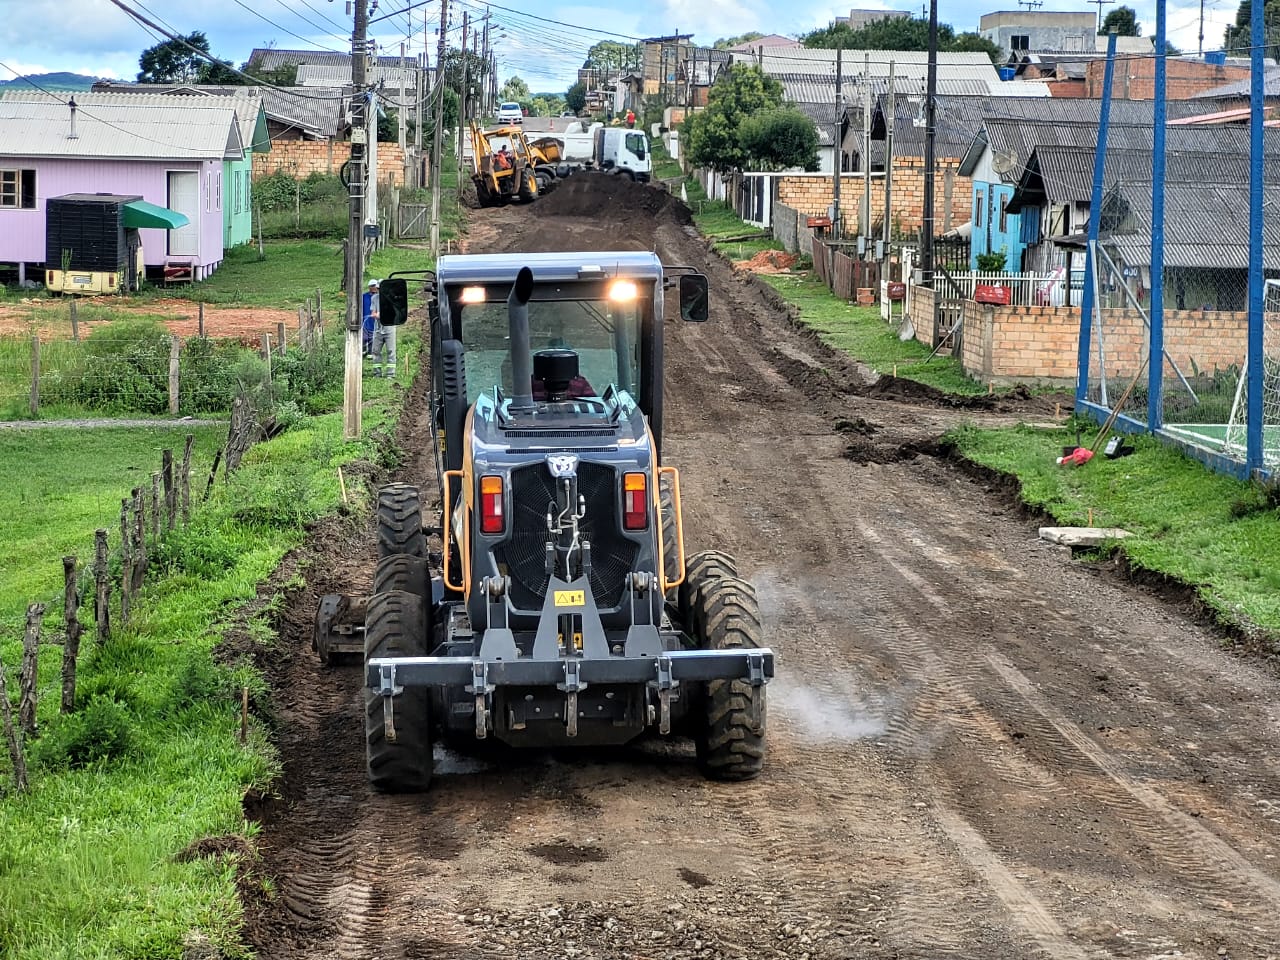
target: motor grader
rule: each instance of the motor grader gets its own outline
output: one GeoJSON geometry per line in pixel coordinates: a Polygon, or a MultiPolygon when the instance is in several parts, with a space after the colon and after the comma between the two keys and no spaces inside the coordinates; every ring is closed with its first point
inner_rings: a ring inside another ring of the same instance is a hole
{"type": "Polygon", "coordinates": [[[517,199],[531,203],[555,185],[556,170],[543,151],[530,145],[521,127],[510,125],[484,131],[474,120],[470,126],[473,168],[472,178],[480,205],[485,207],[501,205],[517,199]]]}
{"type": "MultiPolygon", "coordinates": [[[[337,613],[349,604],[335,595],[322,599],[316,642],[323,659],[364,648],[368,775],[380,790],[421,790],[431,782],[433,741],[495,738],[511,746],[622,745],[645,735],[692,737],[700,769],[714,779],[746,780],[760,773],[765,753],[765,685],[774,673],[774,654],[762,644],[762,623],[753,589],[723,552],[703,552],[686,558],[678,470],[662,461],[664,293],[678,291],[678,315],[687,321],[707,320],[707,280],[689,268],[666,267],[650,252],[608,252],[445,256],[429,284],[430,372],[427,414],[433,427],[441,510],[435,527],[424,526],[420,489],[397,482],[378,491],[377,566],[359,627],[342,632],[337,613]],[[440,533],[442,550],[428,551],[428,533],[440,533]]],[[[382,283],[383,317],[401,321],[407,314],[406,283],[394,276],[382,283]]]]}

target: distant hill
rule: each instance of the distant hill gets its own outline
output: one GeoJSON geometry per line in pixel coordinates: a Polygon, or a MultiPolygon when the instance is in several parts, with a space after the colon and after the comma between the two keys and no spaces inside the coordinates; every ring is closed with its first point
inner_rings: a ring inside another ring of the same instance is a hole
{"type": "Polygon", "coordinates": [[[89,91],[98,78],[66,72],[54,72],[56,73],[35,74],[9,80],[0,80],[0,88],[21,89],[31,90],[37,88],[53,91],[89,91]]]}

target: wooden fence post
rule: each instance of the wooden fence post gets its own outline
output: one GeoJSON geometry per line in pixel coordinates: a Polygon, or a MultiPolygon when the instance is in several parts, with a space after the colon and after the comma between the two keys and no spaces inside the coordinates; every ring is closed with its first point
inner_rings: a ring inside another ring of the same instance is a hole
{"type": "Polygon", "coordinates": [[[190,519],[190,478],[191,464],[194,435],[189,434],[185,436],[184,451],[179,480],[182,522],[184,526],[188,524],[190,519]]]}
{"type": "Polygon", "coordinates": [[[205,338],[206,334],[205,325],[205,306],[203,301],[198,303],[198,336],[201,338],[205,338]]]}
{"type": "Polygon", "coordinates": [[[38,415],[39,411],[40,358],[40,341],[38,335],[33,335],[31,347],[31,383],[29,407],[32,415],[38,415]]]}
{"type": "Polygon", "coordinates": [[[308,300],[305,306],[299,305],[298,311],[299,348],[305,350],[309,350],[309,323],[310,301],[308,300]]]}
{"type": "Polygon", "coordinates": [[[270,333],[262,333],[261,338],[262,343],[261,350],[263,359],[266,361],[268,382],[272,382],[272,356],[271,337],[270,333]]]}
{"type": "Polygon", "coordinates": [[[129,500],[124,498],[121,502],[120,521],[122,570],[121,575],[121,625],[128,625],[131,599],[132,579],[132,565],[131,536],[129,517],[129,500]]]}
{"type": "Polygon", "coordinates": [[[323,329],[322,298],[322,290],[317,286],[315,296],[315,328],[317,333],[322,333],[323,329]]]}
{"type": "Polygon", "coordinates": [[[161,473],[153,471],[151,487],[151,538],[153,544],[158,544],[160,537],[160,495],[161,473]]]}
{"type": "Polygon", "coordinates": [[[27,606],[20,677],[19,726],[28,737],[36,734],[37,722],[38,649],[43,616],[45,612],[45,605],[41,603],[32,603],[27,606]]]}
{"type": "Polygon", "coordinates": [[[135,594],[141,589],[148,565],[148,555],[146,539],[145,501],[141,487],[132,489],[132,498],[134,518],[133,532],[134,546],[133,550],[135,559],[133,578],[133,590],[135,594]]]}
{"type": "Polygon", "coordinates": [[[110,639],[110,624],[109,605],[111,585],[110,580],[108,538],[107,529],[96,529],[95,540],[94,577],[95,581],[95,613],[96,635],[98,643],[104,643],[110,639]]]}
{"type": "Polygon", "coordinates": [[[7,692],[7,685],[5,669],[2,661],[0,661],[0,714],[2,714],[4,735],[8,745],[13,768],[16,789],[20,792],[25,792],[28,788],[27,774],[21,741],[15,728],[7,692]]]}
{"type": "Polygon", "coordinates": [[[164,493],[165,525],[165,532],[173,530],[175,519],[175,497],[173,451],[167,448],[162,450],[162,469],[164,493]]]}
{"type": "Polygon", "coordinates": [[[169,412],[171,416],[177,416],[179,409],[179,384],[181,339],[174,335],[171,339],[168,382],[169,392],[169,412]]]}
{"type": "Polygon", "coordinates": [[[277,329],[276,334],[279,347],[278,351],[283,357],[287,352],[287,336],[285,323],[282,321],[277,323],[277,329]]]}
{"type": "Polygon", "coordinates": [[[73,295],[69,302],[69,310],[72,332],[73,341],[78,343],[80,340],[78,322],[78,304],[76,299],[73,295]]]}
{"type": "Polygon", "coordinates": [[[211,494],[216,478],[217,472],[223,456],[223,448],[219,448],[215,453],[212,464],[202,502],[207,502],[211,494]]]}
{"type": "Polygon", "coordinates": [[[78,617],[81,596],[77,581],[77,558],[72,555],[63,558],[64,576],[64,616],[66,633],[63,652],[61,706],[61,713],[66,714],[74,711],[77,663],[81,636],[83,628],[78,617]]]}

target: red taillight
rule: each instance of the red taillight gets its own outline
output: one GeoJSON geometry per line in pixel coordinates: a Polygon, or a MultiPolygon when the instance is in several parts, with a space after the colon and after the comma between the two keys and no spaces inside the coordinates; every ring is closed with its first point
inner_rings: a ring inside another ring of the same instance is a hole
{"type": "Polygon", "coordinates": [[[648,525],[647,475],[643,473],[626,473],[624,477],[623,494],[623,527],[627,530],[645,530],[648,525]]]}
{"type": "Polygon", "coordinates": [[[502,534],[505,529],[505,518],[503,488],[503,479],[499,476],[483,476],[480,482],[480,498],[481,532],[485,534],[502,534]]]}

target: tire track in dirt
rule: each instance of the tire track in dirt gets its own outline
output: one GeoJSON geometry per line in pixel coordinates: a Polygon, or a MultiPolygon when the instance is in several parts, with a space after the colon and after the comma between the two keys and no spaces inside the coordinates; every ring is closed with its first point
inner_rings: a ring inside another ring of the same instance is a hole
{"type": "MultiPolygon", "coordinates": [[[[1280,730],[1261,705],[1279,699],[1275,680],[1224,660],[1205,633],[1144,595],[1060,566],[1009,511],[947,465],[912,452],[961,418],[1016,418],[1019,409],[951,411],[929,396],[912,405],[865,394],[860,372],[793,327],[765,292],[736,276],[648,194],[614,223],[611,208],[557,217],[554,194],[533,206],[480,213],[498,249],[651,249],[655,239],[665,261],[700,265],[713,280],[712,323],[667,322],[667,459],[681,468],[690,547],[728,549],[758,587],[782,672],[770,691],[770,760],[761,779],[738,787],[701,782],[685,746],[658,744],[600,755],[499,755],[460,762],[420,800],[374,795],[365,787],[358,669],[322,671],[304,648],[314,594],[372,571],[372,546],[334,545],[335,570],[324,569],[298,600],[293,653],[272,677],[282,704],[283,797],[263,822],[263,861],[308,917],[269,904],[248,936],[262,955],[297,960],[347,954],[393,958],[691,958],[930,958],[1123,957],[1248,955],[1280,941],[1280,921],[1268,914],[1275,834],[1276,773],[1265,771],[1280,748],[1280,730]],[[1181,817],[1192,798],[1219,819],[1181,834],[1150,811],[1164,804],[1181,817]],[[1133,691],[1122,703],[1092,685],[1091,659],[1133,691]],[[831,432],[837,418],[866,419],[874,429],[854,443],[831,432]],[[1212,742],[1227,738],[1194,764],[1173,754],[1180,741],[1212,742]],[[1117,744],[1080,731],[1114,713],[1117,744]],[[1107,770],[1154,794],[1140,803],[1107,770]],[[1217,717],[1210,708],[1230,682],[1231,700],[1217,717]],[[1065,730],[1094,745],[1091,756],[1065,730]],[[844,456],[852,444],[865,466],[844,456]]],[[[432,488],[428,432],[409,423],[401,440],[413,459],[397,476],[432,488]]]]}

